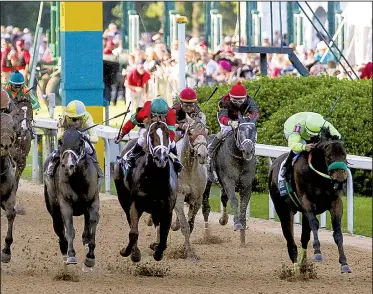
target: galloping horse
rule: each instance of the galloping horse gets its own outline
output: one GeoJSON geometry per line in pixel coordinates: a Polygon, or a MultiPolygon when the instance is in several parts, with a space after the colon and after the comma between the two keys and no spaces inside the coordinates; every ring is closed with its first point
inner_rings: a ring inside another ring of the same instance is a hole
{"type": "Polygon", "coordinates": [[[26,98],[17,98],[18,100],[11,103],[10,111],[10,115],[13,117],[14,123],[17,129],[17,134],[18,136],[13,146],[11,153],[12,156],[17,165],[16,176],[16,189],[18,189],[19,180],[22,173],[26,166],[27,157],[31,147],[31,142],[33,138],[32,126],[31,125],[33,118],[33,110],[31,102],[26,98]]]}
{"type": "Polygon", "coordinates": [[[324,138],[317,144],[315,149],[310,153],[302,152],[294,165],[292,185],[297,196],[290,201],[288,196],[280,196],[278,185],[278,177],[281,165],[288,154],[283,154],[274,161],[270,170],[268,183],[270,194],[281,223],[283,234],[287,241],[287,245],[289,256],[293,264],[293,268],[294,272],[299,273],[299,267],[297,261],[298,254],[297,247],[294,241],[293,228],[293,216],[299,210],[302,214],[302,231],[301,235],[302,251],[300,264],[305,264],[307,257],[307,245],[310,239],[310,233],[312,229],[314,240],[313,244],[314,250],[314,261],[323,261],[320,249],[320,243],[318,238],[319,220],[315,217],[329,209],[330,212],[333,230],[333,236],[338,248],[342,274],[351,272],[351,269],[347,263],[343,247],[343,236],[341,230],[341,221],[343,210],[343,206],[341,197],[347,177],[346,174],[346,153],[344,147],[343,142],[338,140],[329,140],[324,138]]]}
{"type": "Polygon", "coordinates": [[[5,241],[5,246],[2,250],[1,255],[1,262],[8,263],[11,259],[11,252],[10,247],[13,242],[13,234],[12,236],[13,225],[16,214],[14,207],[16,202],[16,193],[17,189],[16,182],[16,165],[11,156],[10,152],[16,140],[16,130],[15,125],[11,116],[1,112],[1,125],[0,158],[0,171],[1,185],[0,189],[1,201],[1,208],[5,210],[8,221],[8,229],[5,241]]]}
{"type": "MultiPolygon", "coordinates": [[[[172,212],[175,206],[178,181],[173,165],[169,155],[170,143],[169,132],[167,126],[164,122],[154,122],[150,125],[146,135],[146,151],[136,161],[136,165],[128,175],[123,169],[123,163],[122,159],[115,165],[115,184],[119,201],[126,214],[127,220],[130,227],[129,240],[127,247],[122,249],[119,253],[124,257],[131,255],[132,262],[139,262],[141,259],[141,253],[137,246],[138,237],[139,233],[138,228],[139,219],[144,211],[151,214],[157,233],[157,242],[150,245],[154,251],[153,256],[156,261],[162,260],[164,251],[167,247],[167,240],[172,218],[172,212]]],[[[131,140],[125,147],[121,155],[122,156],[134,146],[136,140],[131,140]]]]}
{"type": "MultiPolygon", "coordinates": [[[[95,257],[94,253],[96,228],[99,220],[99,179],[97,170],[90,155],[85,152],[85,145],[87,141],[74,125],[65,130],[60,148],[61,159],[59,165],[56,166],[55,171],[52,177],[44,176],[44,192],[46,207],[52,218],[54,230],[59,239],[60,250],[64,258],[66,264],[77,264],[73,242],[75,235],[75,231],[73,225],[73,216],[77,216],[84,215],[85,223],[82,238],[87,253],[84,264],[88,267],[93,267],[95,264],[95,257]]],[[[48,158],[44,165],[44,171],[46,171],[51,158],[48,158]]]]}
{"type": "MultiPolygon", "coordinates": [[[[220,225],[226,225],[228,221],[228,215],[226,210],[228,199],[231,201],[231,205],[234,212],[234,227],[236,231],[240,231],[240,235],[241,245],[245,244],[246,216],[246,211],[251,195],[252,183],[255,177],[256,165],[255,151],[256,135],[256,127],[254,123],[246,122],[241,118],[237,129],[228,133],[221,144],[218,148],[210,162],[216,170],[216,176],[221,187],[221,199],[223,206],[223,214],[219,221],[220,225]],[[238,211],[238,201],[234,192],[239,192],[240,196],[240,203],[239,207],[240,211],[238,211]]],[[[206,230],[208,227],[208,218],[211,208],[208,200],[211,186],[214,180],[210,174],[203,197],[203,207],[202,207],[206,230]]]]}
{"type": "Polygon", "coordinates": [[[179,229],[181,223],[181,229],[185,239],[185,244],[187,251],[188,257],[191,258],[190,235],[193,230],[196,215],[201,206],[203,193],[207,183],[207,172],[205,164],[207,157],[207,133],[208,131],[205,125],[197,117],[195,120],[186,115],[188,126],[183,138],[177,142],[177,147],[180,160],[184,167],[179,176],[179,180],[178,193],[175,208],[177,216],[176,222],[172,224],[171,228],[175,231],[179,229]],[[188,203],[189,207],[188,216],[188,222],[184,213],[184,202],[188,203]]]}

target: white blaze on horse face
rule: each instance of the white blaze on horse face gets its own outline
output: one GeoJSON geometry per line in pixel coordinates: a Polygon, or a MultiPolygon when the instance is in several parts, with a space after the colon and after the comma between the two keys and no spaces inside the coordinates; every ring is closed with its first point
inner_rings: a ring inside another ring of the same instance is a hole
{"type": "Polygon", "coordinates": [[[69,166],[74,165],[73,158],[73,154],[69,152],[68,154],[67,163],[67,167],[71,167],[69,166]]]}
{"type": "Polygon", "coordinates": [[[156,130],[156,134],[159,136],[160,140],[160,145],[163,146],[164,146],[163,141],[163,133],[161,128],[159,128],[156,130]]]}
{"type": "Polygon", "coordinates": [[[27,111],[28,107],[27,106],[23,106],[21,109],[23,110],[24,114],[23,120],[22,121],[21,126],[23,130],[27,130],[27,122],[26,124],[27,116],[27,111]]]}

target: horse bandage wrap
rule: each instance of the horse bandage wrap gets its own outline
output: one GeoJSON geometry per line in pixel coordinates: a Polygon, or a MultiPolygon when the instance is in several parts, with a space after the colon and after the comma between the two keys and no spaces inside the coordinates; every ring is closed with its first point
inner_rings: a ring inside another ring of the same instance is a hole
{"type": "Polygon", "coordinates": [[[339,162],[334,162],[329,165],[328,168],[328,172],[332,171],[333,170],[342,170],[346,171],[347,170],[347,166],[345,162],[337,161],[339,162]]]}

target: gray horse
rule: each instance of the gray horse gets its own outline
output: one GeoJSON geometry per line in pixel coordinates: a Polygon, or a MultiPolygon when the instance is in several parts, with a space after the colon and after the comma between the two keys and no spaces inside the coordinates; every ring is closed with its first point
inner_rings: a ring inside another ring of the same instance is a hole
{"type": "Polygon", "coordinates": [[[5,246],[2,250],[1,255],[1,260],[4,264],[10,262],[11,258],[11,252],[10,247],[13,242],[13,235],[12,233],[14,220],[16,216],[16,213],[14,208],[16,201],[16,193],[17,189],[16,182],[16,166],[10,154],[10,151],[16,139],[16,131],[12,116],[1,112],[1,131],[0,154],[0,171],[1,185],[0,189],[1,201],[1,208],[5,210],[8,221],[8,229],[5,241],[5,246]]]}
{"type": "Polygon", "coordinates": [[[177,216],[176,222],[172,224],[171,228],[175,231],[179,229],[181,223],[181,229],[185,239],[185,245],[187,250],[188,258],[192,258],[192,255],[190,243],[190,235],[193,230],[196,215],[201,206],[203,193],[207,183],[207,172],[205,164],[207,157],[207,135],[208,131],[205,125],[197,117],[195,121],[187,115],[187,121],[188,125],[183,138],[177,142],[177,147],[180,160],[184,167],[179,176],[179,182],[177,198],[175,207],[175,211],[177,216]],[[184,213],[184,201],[189,205],[188,218],[188,222],[184,213]]]}
{"type": "MultiPolygon", "coordinates": [[[[75,235],[75,231],[73,225],[73,216],[77,216],[84,215],[85,223],[82,238],[87,254],[84,262],[87,267],[93,267],[95,264],[95,257],[94,253],[96,228],[99,220],[99,179],[97,170],[90,155],[85,153],[85,144],[87,141],[79,131],[73,126],[65,130],[60,148],[61,159],[59,165],[56,166],[54,173],[52,177],[44,176],[44,192],[46,207],[53,220],[53,227],[56,234],[59,238],[60,251],[66,264],[77,264],[73,242],[75,235]]],[[[44,165],[44,171],[46,171],[52,157],[50,156],[46,161],[44,165]]]]}
{"type": "Polygon", "coordinates": [[[208,229],[208,217],[211,209],[208,200],[212,183],[216,181],[221,187],[221,199],[223,206],[223,214],[219,221],[221,225],[226,225],[228,221],[227,206],[228,199],[230,200],[232,208],[234,212],[234,227],[236,231],[240,231],[241,245],[245,244],[246,216],[246,211],[251,195],[252,183],[255,177],[256,165],[255,151],[256,135],[256,127],[254,123],[248,122],[241,122],[236,129],[229,132],[223,140],[220,147],[214,152],[215,154],[210,162],[214,171],[214,176],[209,171],[209,177],[203,197],[203,212],[205,224],[205,229],[208,229]],[[240,196],[240,204],[239,206],[235,192],[239,192],[240,196]]]}

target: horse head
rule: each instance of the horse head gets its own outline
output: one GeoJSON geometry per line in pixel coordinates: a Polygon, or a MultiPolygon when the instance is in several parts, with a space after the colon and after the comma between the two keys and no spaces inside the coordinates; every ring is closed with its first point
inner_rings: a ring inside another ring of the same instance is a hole
{"type": "Polygon", "coordinates": [[[60,148],[61,158],[61,166],[64,171],[65,175],[70,177],[75,173],[76,167],[85,154],[85,141],[83,136],[79,130],[74,126],[69,126],[65,131],[62,138],[62,143],[60,148]]]}
{"type": "Polygon", "coordinates": [[[186,117],[188,125],[186,132],[188,134],[191,147],[194,156],[197,156],[198,162],[200,164],[205,164],[208,156],[207,143],[208,130],[206,126],[198,117],[192,118],[187,114],[186,117]]]}
{"type": "Polygon", "coordinates": [[[316,152],[320,152],[324,160],[327,167],[328,173],[332,181],[334,190],[343,190],[343,185],[347,179],[347,155],[345,150],[343,141],[339,140],[333,140],[322,137],[320,141],[316,144],[316,148],[312,153],[316,152]]]}
{"type": "Polygon", "coordinates": [[[169,159],[170,143],[170,138],[168,128],[166,123],[161,121],[157,122],[153,122],[149,127],[147,134],[147,148],[149,152],[152,156],[154,162],[158,168],[165,168],[167,164],[169,159]]]}
{"type": "Polygon", "coordinates": [[[10,151],[14,144],[16,139],[16,127],[14,123],[13,119],[11,115],[5,113],[1,113],[1,130],[0,151],[1,157],[6,156],[8,156],[10,151]]]}
{"type": "Polygon", "coordinates": [[[236,144],[237,148],[241,151],[245,160],[250,161],[254,155],[255,153],[255,147],[257,131],[256,132],[256,127],[255,123],[243,121],[244,122],[240,122],[238,127],[235,132],[236,144]]]}

